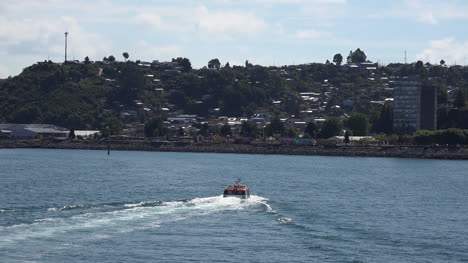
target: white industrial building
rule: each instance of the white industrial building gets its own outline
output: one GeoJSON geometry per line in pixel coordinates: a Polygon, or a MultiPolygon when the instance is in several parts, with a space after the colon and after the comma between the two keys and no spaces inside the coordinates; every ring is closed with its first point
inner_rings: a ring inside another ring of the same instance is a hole
{"type": "Polygon", "coordinates": [[[69,134],[69,130],[65,128],[54,125],[48,124],[0,124],[0,129],[2,137],[15,138],[52,138],[50,137],[59,138],[67,138],[69,134]]]}

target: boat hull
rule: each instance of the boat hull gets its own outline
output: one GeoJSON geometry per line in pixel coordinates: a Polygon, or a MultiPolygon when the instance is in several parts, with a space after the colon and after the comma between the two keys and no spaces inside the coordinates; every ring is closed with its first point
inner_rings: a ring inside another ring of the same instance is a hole
{"type": "Polygon", "coordinates": [[[251,196],[243,195],[228,195],[224,194],[223,197],[233,197],[242,199],[246,199],[250,197],[251,196]]]}

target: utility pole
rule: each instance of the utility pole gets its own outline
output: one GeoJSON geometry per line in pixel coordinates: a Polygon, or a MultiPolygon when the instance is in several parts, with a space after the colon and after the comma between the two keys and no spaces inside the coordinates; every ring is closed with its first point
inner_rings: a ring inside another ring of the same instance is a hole
{"type": "Polygon", "coordinates": [[[68,32],[65,32],[65,63],[67,60],[67,42],[68,32]]]}

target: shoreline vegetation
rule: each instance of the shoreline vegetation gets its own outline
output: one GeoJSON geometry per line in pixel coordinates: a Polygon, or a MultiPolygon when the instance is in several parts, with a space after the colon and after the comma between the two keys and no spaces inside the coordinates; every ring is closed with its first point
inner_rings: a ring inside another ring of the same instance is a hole
{"type": "Polygon", "coordinates": [[[6,140],[0,142],[0,149],[5,148],[31,148],[54,149],[108,150],[133,151],[176,152],[215,153],[258,154],[289,155],[346,156],[344,157],[379,157],[402,158],[436,159],[459,160],[468,160],[468,147],[464,146],[423,146],[401,145],[322,145],[318,146],[304,145],[291,145],[262,143],[258,144],[240,144],[207,142],[199,143],[167,142],[135,141],[58,141],[30,140],[20,141],[6,140]]]}

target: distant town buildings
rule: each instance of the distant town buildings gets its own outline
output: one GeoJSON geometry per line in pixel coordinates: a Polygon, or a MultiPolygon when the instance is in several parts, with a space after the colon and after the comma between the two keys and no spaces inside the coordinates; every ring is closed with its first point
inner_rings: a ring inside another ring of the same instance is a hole
{"type": "Polygon", "coordinates": [[[436,130],[437,118],[437,91],[436,87],[432,86],[428,82],[424,82],[417,78],[413,77],[407,77],[395,81],[394,85],[394,108],[393,123],[394,131],[400,134],[412,134],[418,130],[423,129],[432,130],[436,130]]]}

